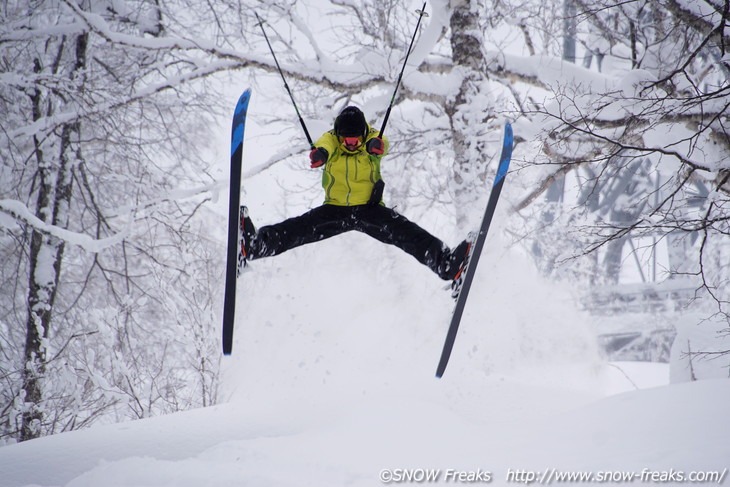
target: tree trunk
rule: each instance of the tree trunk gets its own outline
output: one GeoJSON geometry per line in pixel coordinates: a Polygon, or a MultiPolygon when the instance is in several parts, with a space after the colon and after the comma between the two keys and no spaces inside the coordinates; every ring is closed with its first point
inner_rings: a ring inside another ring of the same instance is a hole
{"type": "Polygon", "coordinates": [[[563,60],[572,63],[576,63],[576,42],[577,20],[577,9],[573,0],[563,0],[563,60]]]}
{"type": "Polygon", "coordinates": [[[488,146],[485,139],[488,132],[486,124],[492,116],[493,101],[488,92],[485,61],[482,49],[483,42],[478,23],[480,11],[477,0],[453,0],[451,4],[453,9],[450,19],[452,58],[456,70],[461,72],[463,76],[459,92],[454,99],[447,103],[445,110],[449,120],[455,157],[454,171],[452,189],[457,210],[457,224],[460,229],[476,223],[467,221],[469,215],[475,213],[467,210],[480,195],[475,189],[486,180],[486,168],[489,161],[488,146]]]}
{"type": "MultiPolygon", "coordinates": [[[[47,343],[58,286],[65,246],[64,241],[34,229],[31,236],[28,307],[24,356],[23,384],[25,407],[23,413],[19,440],[24,441],[42,436],[44,390],[43,381],[47,365],[47,343]]],[[[76,144],[80,135],[80,122],[62,126],[58,142],[59,154],[57,163],[46,160],[40,142],[35,138],[39,183],[35,215],[43,221],[62,228],[68,228],[74,169],[80,158],[76,144]]],[[[83,85],[83,80],[76,78],[86,64],[87,34],[76,37],[75,50],[75,61],[70,74],[71,80],[83,85]]],[[[31,97],[33,106],[33,117],[36,121],[41,117],[43,100],[40,90],[36,90],[31,97]]],[[[53,112],[55,103],[49,102],[46,116],[53,112]]],[[[35,64],[36,71],[40,71],[42,63],[38,59],[35,64]]],[[[65,49],[62,41],[60,50],[65,49]]]]}

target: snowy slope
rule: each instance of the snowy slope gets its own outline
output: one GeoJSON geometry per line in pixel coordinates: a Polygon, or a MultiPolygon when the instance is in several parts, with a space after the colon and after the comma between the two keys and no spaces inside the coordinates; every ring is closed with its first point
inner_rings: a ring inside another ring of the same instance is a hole
{"type": "Polygon", "coordinates": [[[411,258],[355,233],[259,262],[243,277],[234,354],[224,362],[228,403],[206,409],[58,435],[0,449],[1,486],[129,487],[134,486],[378,486],[381,472],[398,476],[400,468],[439,469],[440,483],[445,483],[446,468],[469,472],[478,480],[488,473],[494,485],[504,485],[516,471],[553,469],[590,471],[721,470],[728,465],[730,420],[725,412],[730,396],[730,380],[709,381],[633,390],[668,383],[667,367],[655,364],[604,364],[595,350],[587,317],[571,308],[568,294],[543,282],[514,250],[505,251],[494,236],[474,288],[475,298],[465,318],[449,369],[441,381],[433,377],[448,318],[448,293],[440,289],[441,283],[411,258]]]}
{"type": "Polygon", "coordinates": [[[730,396],[728,381],[708,381],[644,390],[615,396],[584,406],[538,417],[533,414],[541,409],[541,398],[566,405],[572,401],[571,395],[556,390],[501,384],[492,379],[482,386],[499,397],[489,412],[477,420],[462,413],[458,404],[449,405],[424,398],[395,395],[312,408],[291,404],[230,404],[120,425],[112,425],[55,436],[0,449],[0,468],[5,486],[35,485],[98,486],[170,486],[187,487],[240,485],[263,486],[380,486],[379,476],[382,469],[413,468],[491,472],[494,485],[504,485],[511,470],[544,470],[548,468],[591,471],[670,471],[721,470],[729,465],[730,451],[726,438],[730,423],[725,412],[730,396]],[[528,413],[500,415],[496,411],[509,412],[515,400],[534,399],[528,413]]]}

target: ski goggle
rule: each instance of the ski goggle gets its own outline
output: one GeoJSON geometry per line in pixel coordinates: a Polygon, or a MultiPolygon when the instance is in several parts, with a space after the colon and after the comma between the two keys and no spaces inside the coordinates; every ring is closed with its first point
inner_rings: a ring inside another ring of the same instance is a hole
{"type": "Polygon", "coordinates": [[[354,147],[359,145],[363,142],[362,141],[360,137],[341,137],[342,142],[345,146],[354,147]]]}

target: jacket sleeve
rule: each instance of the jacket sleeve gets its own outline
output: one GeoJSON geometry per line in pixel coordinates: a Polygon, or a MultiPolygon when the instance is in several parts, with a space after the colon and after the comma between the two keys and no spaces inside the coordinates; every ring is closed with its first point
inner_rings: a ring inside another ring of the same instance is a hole
{"type": "Polygon", "coordinates": [[[331,158],[336,150],[339,144],[338,138],[334,135],[333,131],[330,131],[323,134],[314,144],[317,148],[321,147],[325,149],[328,153],[331,158]]]}

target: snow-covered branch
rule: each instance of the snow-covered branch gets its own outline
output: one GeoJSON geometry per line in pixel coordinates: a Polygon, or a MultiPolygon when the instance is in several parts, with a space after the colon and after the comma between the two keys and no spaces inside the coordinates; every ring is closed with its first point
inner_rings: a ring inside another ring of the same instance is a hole
{"type": "Polygon", "coordinates": [[[14,200],[6,200],[0,200],[0,210],[13,218],[30,226],[35,230],[43,234],[57,238],[67,243],[78,246],[91,253],[98,253],[110,247],[118,245],[125,240],[129,234],[129,228],[126,229],[110,237],[99,239],[94,239],[87,235],[71,231],[46,223],[36,216],[21,202],[14,200]]]}

